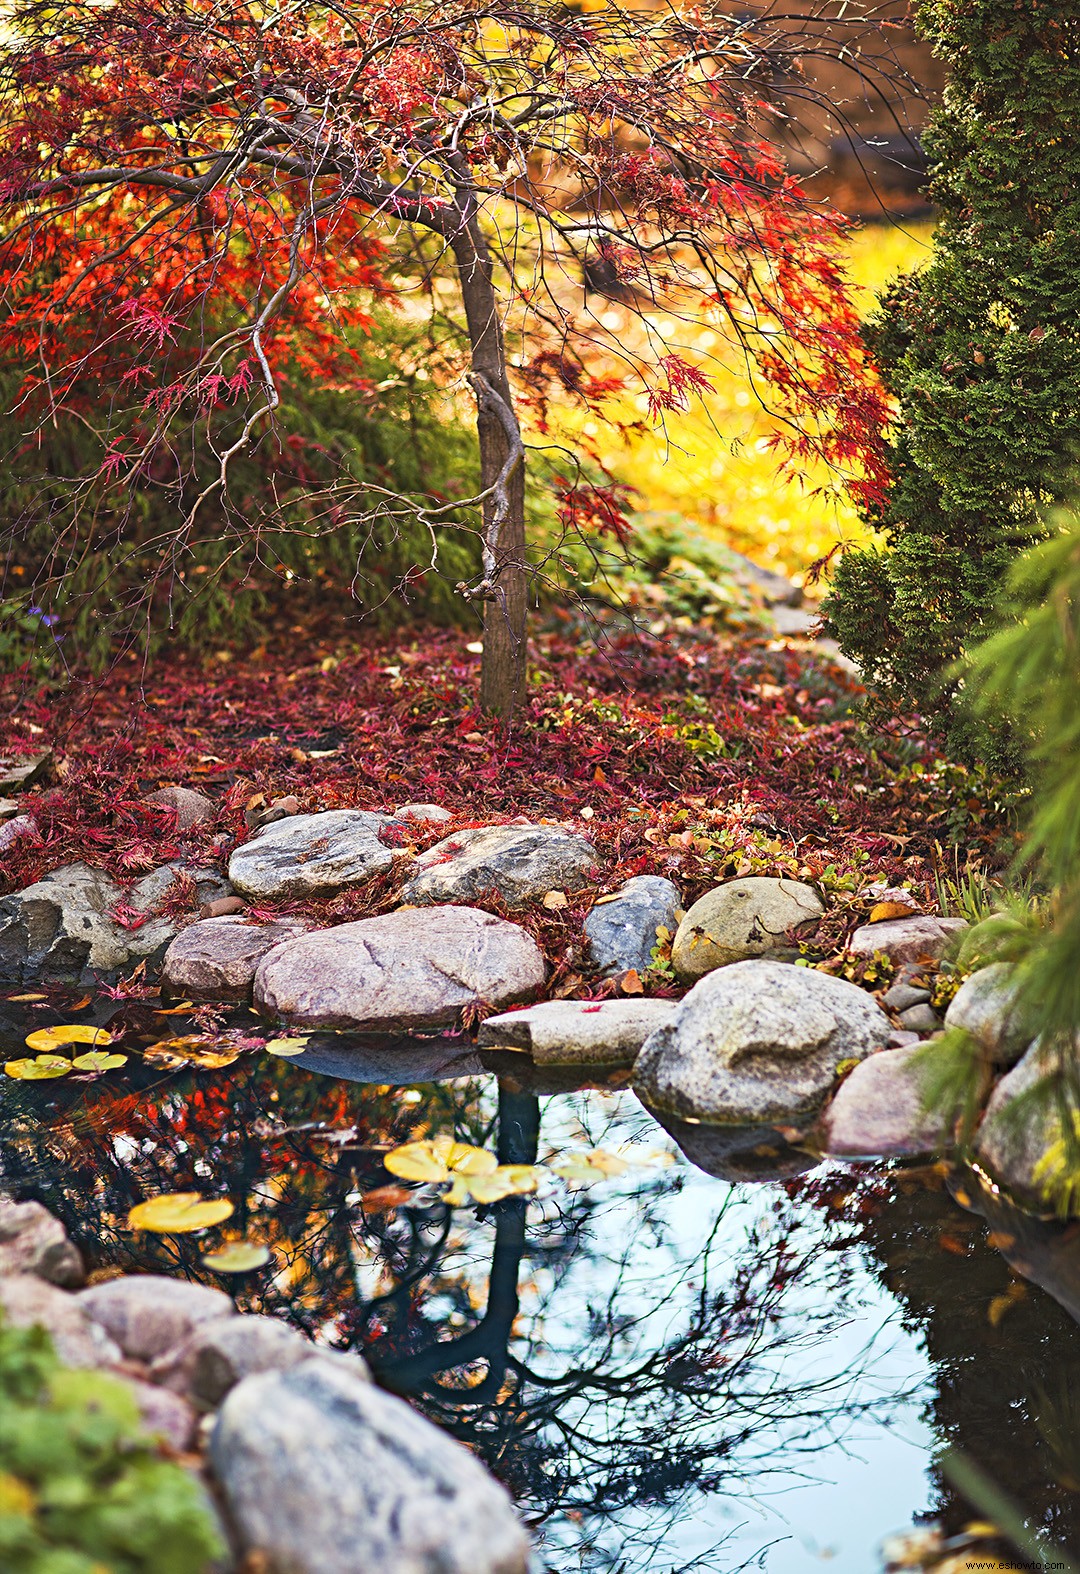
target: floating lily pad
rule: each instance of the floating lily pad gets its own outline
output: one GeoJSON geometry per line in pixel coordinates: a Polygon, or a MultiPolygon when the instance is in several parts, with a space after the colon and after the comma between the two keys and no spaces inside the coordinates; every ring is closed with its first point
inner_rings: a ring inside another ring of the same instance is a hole
{"type": "Polygon", "coordinates": [[[120,1068],[126,1064],[129,1057],[120,1053],[111,1053],[106,1050],[93,1050],[73,1058],[71,1064],[72,1068],[79,1071],[97,1072],[120,1068]]]}
{"type": "Polygon", "coordinates": [[[300,1054],[307,1048],[309,1041],[309,1036],[297,1036],[293,1037],[281,1037],[269,1040],[265,1044],[265,1051],[270,1054],[282,1057],[288,1057],[300,1054]]]}
{"type": "Polygon", "coordinates": [[[164,1234],[194,1233],[211,1227],[222,1222],[234,1213],[234,1205],[227,1199],[205,1199],[198,1191],[172,1194],[163,1194],[140,1203],[131,1210],[128,1217],[128,1228],[164,1234]]]}
{"type": "Polygon", "coordinates": [[[27,1035],[25,1042],[28,1048],[41,1053],[53,1052],[63,1046],[74,1044],[88,1044],[96,1047],[113,1043],[112,1035],[105,1029],[88,1025],[60,1025],[36,1030],[27,1035]]]}
{"type": "Polygon", "coordinates": [[[72,1068],[72,1062],[64,1056],[43,1054],[33,1058],[23,1058],[10,1061],[5,1064],[5,1073],[10,1077],[20,1080],[46,1080],[67,1076],[72,1068]]]}
{"type": "Polygon", "coordinates": [[[204,1266],[218,1273],[247,1273],[263,1267],[271,1261],[271,1250],[263,1243],[243,1241],[226,1242],[219,1250],[202,1255],[201,1261],[204,1266]]]}

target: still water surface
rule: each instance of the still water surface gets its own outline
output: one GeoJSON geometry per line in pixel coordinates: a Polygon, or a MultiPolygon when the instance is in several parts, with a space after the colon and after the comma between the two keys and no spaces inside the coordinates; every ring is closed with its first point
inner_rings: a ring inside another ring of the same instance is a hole
{"type": "Polygon", "coordinates": [[[955,1532],[975,1516],[934,1465],[941,1445],[957,1445],[1022,1505],[1029,1523],[1064,1546],[1080,1546],[1080,1336],[1066,1305],[1080,1313],[1080,1243],[1073,1229],[1019,1220],[991,1201],[993,1239],[1026,1273],[1019,1276],[989,1240],[987,1220],[949,1195],[958,1185],[936,1168],[860,1173],[824,1165],[778,1180],[734,1180],[691,1164],[626,1088],[544,1086],[512,1060],[481,1065],[460,1042],[364,1044],[326,1036],[292,1062],[251,1051],[219,1069],[166,1071],[139,1060],[139,1048],[196,1025],[158,1016],[149,1004],[96,1001],[78,1011],[55,995],[43,1003],[0,1003],[0,1052],[20,1055],[26,1030],[60,1021],[106,1021],[131,1055],[127,1066],[94,1079],[27,1084],[5,1079],[0,1094],[0,1175],[62,1216],[94,1269],[166,1271],[228,1286],[242,1308],[285,1317],[325,1344],[362,1350],[379,1377],[480,1453],[513,1493],[533,1531],[542,1565],[556,1574],[670,1574],[674,1571],[873,1574],[881,1537],[929,1517],[955,1532]],[[599,1147],[634,1159],[625,1173],[582,1187],[546,1178],[537,1197],[448,1210],[433,1189],[407,1193],[381,1165],[388,1147],[445,1131],[521,1163],[599,1147]],[[189,1188],[232,1198],[238,1210],[226,1229],[207,1238],[147,1236],[126,1229],[128,1208],[149,1195],[189,1188]],[[227,1280],[206,1270],[199,1257],[225,1233],[268,1242],[272,1266],[227,1280]]]}

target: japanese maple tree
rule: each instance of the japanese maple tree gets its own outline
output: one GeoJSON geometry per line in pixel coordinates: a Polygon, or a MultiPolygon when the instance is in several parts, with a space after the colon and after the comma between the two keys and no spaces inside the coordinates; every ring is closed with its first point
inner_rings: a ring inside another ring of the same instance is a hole
{"type": "MultiPolygon", "coordinates": [[[[15,0],[0,57],[3,333],[28,370],[24,394],[47,413],[81,404],[103,445],[102,476],[115,498],[147,475],[175,489],[179,549],[208,497],[228,501],[231,461],[245,448],[272,440],[282,375],[347,383],[355,373],[341,329],[364,325],[365,301],[398,288],[405,239],[424,269],[451,273],[467,328],[467,377],[476,401],[482,489],[474,499],[483,570],[461,593],[484,607],[483,706],[508,716],[523,689],[529,565],[525,532],[523,401],[532,405],[540,432],[551,393],[597,406],[635,383],[657,419],[708,388],[707,371],[679,354],[669,325],[704,311],[722,328],[729,351],[749,359],[788,417],[787,460],[818,454],[863,492],[881,490],[882,397],[866,367],[837,248],[843,221],[809,202],[770,146],[762,83],[796,82],[806,41],[797,18],[731,17],[704,10],[577,9],[540,0],[316,0],[303,6],[244,0],[84,0],[69,5],[15,0]],[[216,453],[213,480],[193,488],[191,452],[203,443],[216,453]],[[642,326],[637,337],[611,331],[608,296],[630,309],[642,326]]],[[[569,526],[620,531],[616,498],[568,464],[561,506],[569,526]]],[[[440,530],[462,518],[461,502],[422,506],[437,568],[440,530]]],[[[844,46],[856,69],[861,18],[844,46]]],[[[348,517],[347,490],[332,517],[348,517]]]]}

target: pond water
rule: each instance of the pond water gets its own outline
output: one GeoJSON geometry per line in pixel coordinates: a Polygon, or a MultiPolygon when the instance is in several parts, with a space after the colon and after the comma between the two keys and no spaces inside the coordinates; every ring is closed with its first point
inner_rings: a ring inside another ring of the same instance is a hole
{"type": "Polygon", "coordinates": [[[873,1574],[883,1536],[931,1518],[953,1535],[979,1515],[942,1473],[937,1456],[949,1444],[1008,1492],[1032,1529],[1060,1548],[1080,1546],[1080,1337],[1080,1239],[1075,1228],[1021,1218],[975,1182],[935,1167],[858,1172],[759,1145],[708,1172],[689,1161],[625,1087],[560,1085],[512,1059],[482,1063],[462,1040],[368,1042],[321,1036],[290,1061],[244,1046],[255,1019],[242,1014],[210,1035],[221,1054],[244,1050],[228,1066],[168,1069],[139,1058],[149,1044],[199,1031],[199,1023],[158,1014],[151,1003],[50,998],[0,1003],[2,1058],[20,1056],[27,1031],[59,1022],[108,1023],[130,1060],[99,1076],[29,1083],[5,1078],[0,1093],[0,1176],[61,1216],[94,1270],[159,1270],[229,1287],[241,1308],[286,1318],[326,1345],[362,1350],[379,1378],[477,1451],[512,1492],[533,1533],[542,1570],[630,1574],[749,1569],[873,1574]],[[599,1149],[630,1161],[586,1185],[545,1173],[537,1196],[449,1209],[434,1188],[408,1189],[382,1166],[390,1147],[445,1132],[524,1164],[599,1149]],[[235,1217],[208,1236],[155,1236],[127,1229],[130,1206],[156,1193],[186,1190],[233,1199],[235,1217]],[[202,1265],[201,1255],[230,1234],[268,1243],[269,1266],[227,1279],[202,1265]],[[755,1166],[782,1179],[742,1179],[755,1166]]]}

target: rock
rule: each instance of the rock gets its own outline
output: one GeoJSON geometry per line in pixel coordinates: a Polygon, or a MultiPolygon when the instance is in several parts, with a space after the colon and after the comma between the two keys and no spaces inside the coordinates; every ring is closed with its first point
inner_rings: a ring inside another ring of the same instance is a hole
{"type": "Polygon", "coordinates": [[[777,634],[786,638],[813,638],[821,623],[820,612],[816,609],[790,606],[778,604],[770,608],[771,617],[777,634]]]}
{"type": "Polygon", "coordinates": [[[791,953],[785,938],[787,931],[815,925],[825,911],[813,887],[786,879],[752,877],[732,880],[706,893],[690,908],[679,925],[672,947],[672,964],[677,974],[683,979],[695,980],[715,969],[753,957],[791,953]]]}
{"type": "Polygon", "coordinates": [[[387,1574],[526,1574],[529,1543],[506,1494],[467,1450],[413,1411],[406,1403],[318,1360],[308,1360],[284,1373],[265,1373],[246,1378],[225,1398],[210,1441],[211,1460],[243,1553],[261,1554],[267,1574],[387,1574]]]}
{"type": "Polygon", "coordinates": [[[378,833],[388,822],[389,816],[357,810],[341,810],[291,816],[261,830],[232,853],[229,863],[229,878],[238,891],[251,898],[304,897],[329,894],[391,868],[394,853],[380,841],[378,833]]]}
{"type": "Polygon", "coordinates": [[[215,808],[213,802],[202,793],[180,786],[167,786],[148,795],[143,801],[147,805],[176,812],[176,831],[184,832],[198,824],[213,819],[215,808]]]}
{"type": "Polygon", "coordinates": [[[195,1410],[182,1396],[122,1372],[108,1374],[129,1389],[136,1401],[144,1431],[163,1440],[175,1450],[185,1452],[194,1445],[197,1419],[195,1410]]]}
{"type": "Polygon", "coordinates": [[[287,920],[258,924],[237,916],[223,916],[204,919],[185,927],[170,944],[163,961],[163,988],[175,997],[198,1001],[244,1001],[250,998],[252,982],[259,962],[274,947],[307,932],[307,923],[287,920]]]}
{"type": "Polygon", "coordinates": [[[150,1372],[153,1380],[205,1410],[216,1409],[226,1394],[242,1379],[262,1371],[284,1371],[310,1358],[339,1359],[362,1380],[371,1380],[361,1356],[316,1350],[303,1334],[272,1317],[254,1315],[217,1318],[200,1324],[183,1343],[154,1362],[150,1372]]]}
{"type": "Polygon", "coordinates": [[[657,944],[657,930],[664,926],[672,936],[677,928],[677,912],[680,906],[679,892],[672,882],[659,876],[642,875],[632,878],[612,897],[603,899],[593,906],[585,921],[585,934],[591,961],[603,976],[616,976],[633,969],[644,973],[652,964],[652,952],[657,944]]]}
{"type": "Polygon", "coordinates": [[[536,1063],[544,1065],[632,1065],[648,1035],[671,1019],[677,1003],[673,1001],[637,998],[596,1002],[555,1000],[485,1019],[477,1040],[479,1047],[516,1049],[530,1055],[536,1063]]]}
{"type": "Polygon", "coordinates": [[[857,1065],[841,1085],[823,1119],[823,1143],[826,1154],[837,1158],[898,1159],[944,1152],[951,1143],[951,1132],[939,1113],[923,1110],[923,1090],[927,1052],[920,1044],[874,1054],[857,1065]]]}
{"type": "MultiPolygon", "coordinates": [[[[1051,1154],[1063,1141],[1063,1128],[1053,1085],[1055,1059],[1036,1041],[1017,1064],[996,1084],[973,1146],[980,1164],[1019,1201],[1045,1212],[1054,1211],[1054,1182],[1058,1171],[1051,1154]],[[1028,1097],[1040,1084],[1045,1082],[1045,1096],[1028,1097]]],[[[1077,1213],[1075,1205],[1068,1211],[1077,1213]]]]}
{"type": "Polygon", "coordinates": [[[70,1240],[62,1223],[36,1201],[18,1203],[7,1197],[0,1196],[0,1276],[8,1274],[31,1274],[67,1290],[79,1286],[86,1280],[81,1254],[70,1240]]]}
{"type": "Polygon", "coordinates": [[[12,798],[0,797],[0,821],[6,820],[18,815],[20,808],[19,800],[12,798]]]}
{"type": "Polygon", "coordinates": [[[120,924],[109,915],[121,907],[155,915],[171,892],[178,874],[193,879],[192,908],[226,889],[218,874],[210,870],[186,870],[172,863],[150,873],[126,892],[104,872],[78,862],[53,871],[36,884],[0,901],[0,981],[16,981],[29,977],[76,981],[85,976],[114,973],[137,960],[157,958],[177,932],[177,920],[159,914],[136,926],[120,924]]]}
{"type": "Polygon", "coordinates": [[[52,751],[48,750],[35,755],[21,756],[8,756],[0,758],[0,794],[18,794],[37,782],[44,776],[53,758],[52,751]]]}
{"type": "Polygon", "coordinates": [[[934,1032],[942,1026],[941,1021],[930,1005],[925,1003],[917,1003],[898,1013],[898,1020],[905,1029],[922,1034],[928,1034],[934,1032]]]}
{"type": "Polygon", "coordinates": [[[199,915],[201,919],[222,917],[245,912],[249,904],[242,898],[235,896],[229,896],[215,899],[203,905],[199,910],[199,915]]]}
{"type": "Polygon", "coordinates": [[[668,1025],[659,1029],[646,1042],[635,1066],[634,1087],[646,1104],[682,1117],[727,1124],[795,1123],[815,1113],[833,1086],[838,1063],[863,1058],[886,1043],[891,1024],[871,997],[852,983],[811,969],[768,960],[751,960],[725,967],[706,976],[687,993],[668,1025]]]}
{"type": "Polygon", "coordinates": [[[553,889],[574,889],[582,886],[597,862],[596,849],[585,838],[553,826],[511,825],[463,830],[440,842],[416,859],[414,874],[401,892],[404,903],[472,903],[494,894],[510,908],[522,907],[553,889]]]}
{"type": "Polygon", "coordinates": [[[188,1338],[200,1323],[233,1314],[235,1309],[229,1296],[218,1290],[185,1280],[150,1274],[121,1277],[90,1286],[74,1297],[82,1310],[106,1331],[126,1356],[150,1363],[188,1338]]]}
{"type": "MultiPolygon", "coordinates": [[[[38,840],[37,823],[28,815],[16,814],[14,818],[6,818],[0,813],[0,819],[5,820],[0,825],[0,854],[7,852],[22,840],[38,840]]],[[[16,802],[13,800],[4,800],[4,802],[16,802]]]]}
{"type": "Polygon", "coordinates": [[[971,974],[958,990],[945,1015],[945,1026],[961,1028],[972,1034],[986,1050],[992,1062],[1001,1066],[1011,1066],[1024,1054],[1034,1036],[1017,1006],[1018,981],[1014,968],[1005,963],[996,963],[971,974]]]}
{"type": "Polygon", "coordinates": [[[58,1357],[66,1366],[92,1368],[115,1363],[121,1359],[121,1351],[107,1333],[80,1304],[80,1299],[34,1275],[13,1274],[0,1277],[0,1315],[10,1326],[23,1328],[40,1325],[49,1332],[58,1357]]]}
{"type": "Polygon", "coordinates": [[[903,982],[896,982],[887,990],[882,998],[883,1005],[891,1011],[900,1012],[920,1004],[929,1004],[931,997],[930,990],[915,987],[903,982]]]}
{"type": "Polygon", "coordinates": [[[749,587],[756,591],[767,606],[774,607],[782,605],[795,608],[801,606],[804,598],[802,588],[777,572],[763,567],[742,554],[729,549],[733,576],[738,584],[749,587]]]}
{"type": "Polygon", "coordinates": [[[534,940],[518,925],[469,907],[441,906],[404,910],[311,933],[277,947],[260,962],[254,982],[254,1003],[262,1013],[297,1026],[350,1028],[370,1032],[447,1027],[459,1022],[463,1012],[482,1004],[497,1008],[529,1000],[542,990],[545,980],[544,960],[534,940]]]}
{"type": "Polygon", "coordinates": [[[889,1034],[888,1043],[888,1048],[904,1048],[921,1042],[921,1036],[918,1032],[905,1030],[894,1030],[889,1034]]]}
{"type": "Polygon", "coordinates": [[[201,906],[232,894],[227,883],[217,870],[205,867],[189,867],[175,862],[160,866],[143,877],[132,886],[125,899],[127,904],[141,912],[157,914],[163,905],[175,896],[179,881],[182,888],[194,887],[189,911],[196,913],[201,906]]]}
{"type": "Polygon", "coordinates": [[[856,957],[871,957],[880,951],[895,964],[915,962],[923,958],[937,959],[941,957],[954,937],[968,927],[964,920],[944,918],[928,915],[919,915],[902,919],[888,920],[862,926],[855,930],[849,942],[849,952],[856,957]]]}
{"type": "Polygon", "coordinates": [[[394,814],[394,819],[400,821],[411,821],[433,823],[445,823],[454,818],[450,811],[439,805],[427,803],[415,803],[409,802],[399,807],[394,814]]]}

